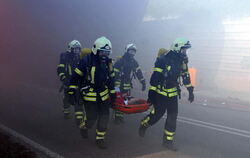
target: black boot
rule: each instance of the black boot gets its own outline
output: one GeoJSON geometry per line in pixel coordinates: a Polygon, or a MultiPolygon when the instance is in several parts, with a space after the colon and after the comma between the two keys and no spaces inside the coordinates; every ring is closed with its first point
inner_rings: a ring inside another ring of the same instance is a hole
{"type": "Polygon", "coordinates": [[[147,129],[149,127],[143,126],[145,125],[140,125],[139,130],[139,135],[140,137],[144,137],[147,129]]]}
{"type": "Polygon", "coordinates": [[[175,146],[173,141],[163,140],[163,147],[167,148],[169,150],[173,151],[177,151],[178,150],[176,146],[175,146]]]}
{"type": "Polygon", "coordinates": [[[82,138],[87,139],[88,137],[88,129],[84,128],[85,129],[80,129],[80,133],[82,137],[82,138]]]}
{"type": "Polygon", "coordinates": [[[98,148],[103,149],[107,149],[107,145],[105,141],[103,140],[105,139],[98,139],[97,141],[96,139],[96,144],[98,148]]]}

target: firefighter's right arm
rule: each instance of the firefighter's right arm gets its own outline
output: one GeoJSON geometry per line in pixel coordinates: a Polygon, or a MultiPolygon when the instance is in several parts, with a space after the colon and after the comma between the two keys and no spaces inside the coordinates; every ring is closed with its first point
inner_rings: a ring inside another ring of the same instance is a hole
{"type": "Polygon", "coordinates": [[[64,81],[66,77],[66,68],[65,70],[66,64],[66,58],[64,53],[63,52],[60,56],[60,60],[58,65],[57,68],[57,74],[62,82],[63,81],[64,81]]]}
{"type": "Polygon", "coordinates": [[[73,72],[71,77],[70,80],[69,88],[68,93],[70,95],[74,95],[77,89],[78,89],[79,81],[83,80],[85,75],[86,75],[87,70],[86,69],[86,62],[85,64],[84,60],[80,60],[79,64],[78,65],[73,72]]]}

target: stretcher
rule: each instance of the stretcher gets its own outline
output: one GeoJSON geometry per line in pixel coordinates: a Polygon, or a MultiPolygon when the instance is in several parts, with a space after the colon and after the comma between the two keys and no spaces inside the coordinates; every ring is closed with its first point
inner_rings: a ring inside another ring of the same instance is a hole
{"type": "Polygon", "coordinates": [[[127,114],[132,114],[144,112],[148,110],[149,108],[149,104],[146,100],[142,99],[140,99],[125,95],[125,97],[122,93],[118,92],[116,93],[116,97],[117,95],[115,103],[112,108],[119,111],[124,113],[127,114]]]}

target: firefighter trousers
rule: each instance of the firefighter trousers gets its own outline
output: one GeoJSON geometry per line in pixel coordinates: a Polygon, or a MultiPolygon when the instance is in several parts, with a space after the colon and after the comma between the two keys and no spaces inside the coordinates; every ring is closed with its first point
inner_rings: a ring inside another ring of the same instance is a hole
{"type": "Polygon", "coordinates": [[[151,126],[158,122],[163,116],[167,110],[167,117],[165,123],[165,128],[164,133],[175,133],[176,127],[177,118],[178,112],[178,98],[177,96],[171,97],[166,97],[162,95],[158,94],[156,94],[154,100],[152,101],[153,105],[153,109],[151,111],[141,122],[142,125],[147,126],[151,126]]]}

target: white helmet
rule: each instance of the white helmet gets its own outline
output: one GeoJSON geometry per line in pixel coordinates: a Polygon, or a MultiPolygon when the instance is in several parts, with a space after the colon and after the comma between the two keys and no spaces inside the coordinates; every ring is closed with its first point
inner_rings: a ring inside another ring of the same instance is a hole
{"type": "Polygon", "coordinates": [[[103,36],[95,40],[93,47],[92,48],[93,55],[94,54],[96,55],[98,50],[110,51],[108,52],[112,53],[112,45],[110,41],[110,40],[103,36]]]}
{"type": "Polygon", "coordinates": [[[68,50],[70,51],[74,48],[80,48],[81,50],[81,46],[82,47],[80,42],[78,40],[75,40],[71,41],[68,45],[68,50]]]}
{"type": "Polygon", "coordinates": [[[132,44],[128,44],[125,49],[125,53],[126,52],[130,49],[132,49],[136,51],[137,49],[135,44],[131,43],[132,44]]]}

